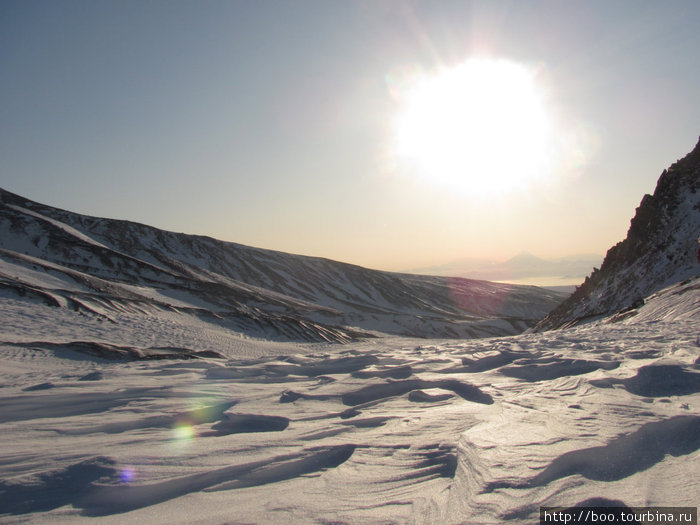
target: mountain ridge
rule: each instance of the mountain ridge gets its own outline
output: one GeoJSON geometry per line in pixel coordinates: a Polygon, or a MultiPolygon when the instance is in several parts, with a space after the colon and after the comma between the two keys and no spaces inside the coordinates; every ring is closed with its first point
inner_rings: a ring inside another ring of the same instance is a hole
{"type": "Polygon", "coordinates": [[[696,261],[697,240],[700,233],[700,138],[694,149],[662,172],[652,195],[644,195],[632,218],[626,238],[609,249],[600,268],[594,270],[574,293],[536,325],[535,330],[546,330],[575,325],[588,319],[612,315],[622,310],[632,312],[644,302],[644,298],[672,284],[700,275],[700,261],[696,261]]]}
{"type": "Polygon", "coordinates": [[[519,333],[528,328],[563,298],[560,294],[532,287],[503,285],[482,281],[384,272],[322,258],[296,255],[217,240],[211,237],[170,232],[132,221],[86,216],[39,203],[0,189],[0,257],[6,266],[33,267],[42,274],[23,281],[1,271],[0,284],[7,290],[33,295],[45,301],[109,317],[108,309],[153,307],[187,309],[192,315],[221,317],[245,334],[268,338],[344,341],[375,332],[422,337],[478,337],[519,333]],[[40,284],[47,274],[66,283],[64,288],[48,289],[40,284]]]}

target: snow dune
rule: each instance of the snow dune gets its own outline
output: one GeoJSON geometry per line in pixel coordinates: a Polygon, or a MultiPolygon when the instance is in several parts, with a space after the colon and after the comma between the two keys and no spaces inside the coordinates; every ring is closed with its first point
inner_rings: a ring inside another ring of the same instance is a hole
{"type": "Polygon", "coordinates": [[[22,301],[13,296],[0,297],[5,324],[0,347],[0,426],[4,440],[0,466],[0,520],[4,523],[409,523],[537,523],[540,506],[571,506],[597,500],[631,506],[696,506],[700,496],[697,474],[700,470],[700,321],[700,281],[693,279],[662,290],[622,316],[614,316],[571,329],[467,341],[383,337],[341,345],[266,342],[232,335],[173,312],[114,312],[118,325],[73,311],[22,301]],[[156,346],[148,333],[160,324],[169,329],[158,332],[159,347],[186,351],[188,359],[149,359],[137,352],[156,346]],[[86,352],[85,345],[134,351],[127,360],[118,352],[86,352]]]}

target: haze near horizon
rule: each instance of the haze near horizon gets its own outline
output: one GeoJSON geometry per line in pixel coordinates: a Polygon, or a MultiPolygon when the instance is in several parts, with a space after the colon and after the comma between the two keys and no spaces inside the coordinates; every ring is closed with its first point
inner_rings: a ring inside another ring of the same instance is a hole
{"type": "Polygon", "coordinates": [[[377,269],[402,270],[443,265],[459,259],[507,260],[523,250],[546,259],[584,253],[602,254],[623,237],[643,194],[652,192],[660,172],[695,145],[700,119],[700,38],[693,23],[700,14],[700,4],[688,1],[667,5],[633,2],[565,4],[554,2],[356,2],[56,2],[8,1],[0,4],[0,64],[7,80],[0,96],[2,156],[0,160],[0,187],[34,200],[85,214],[132,220],[168,230],[199,234],[263,248],[324,257],[377,269]]]}

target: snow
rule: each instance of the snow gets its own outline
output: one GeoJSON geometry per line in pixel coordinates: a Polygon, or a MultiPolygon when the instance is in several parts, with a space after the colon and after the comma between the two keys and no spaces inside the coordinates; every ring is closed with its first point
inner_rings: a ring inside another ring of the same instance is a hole
{"type": "Polygon", "coordinates": [[[9,280],[13,280],[30,286],[53,290],[64,290],[78,292],[83,292],[88,291],[88,288],[82,285],[74,279],[70,278],[69,274],[61,272],[59,266],[47,264],[45,268],[41,268],[45,263],[38,259],[26,255],[21,257],[25,264],[19,264],[19,261],[13,262],[8,258],[0,258],[0,277],[9,280]]]}
{"type": "Polygon", "coordinates": [[[556,305],[565,295],[535,287],[507,285],[464,279],[451,279],[376,271],[324,259],[300,256],[242,246],[205,237],[173,233],[130,222],[88,217],[36,203],[0,190],[0,286],[21,296],[29,295],[47,304],[77,310],[115,322],[118,311],[176,310],[247,335],[265,339],[319,341],[348,341],[360,334],[377,333],[421,337],[478,337],[516,334],[533,325],[556,305]]]}
{"type": "Polygon", "coordinates": [[[697,242],[700,224],[700,141],[694,150],[662,173],[653,194],[644,196],[631,222],[626,239],[610,248],[600,268],[595,270],[572,295],[538,323],[536,329],[547,329],[571,325],[591,317],[608,315],[634,306],[642,299],[676,283],[698,277],[697,242]]]}
{"type": "MultiPolygon", "coordinates": [[[[318,258],[303,257],[163,231],[133,223],[88,217],[41,205],[0,191],[0,428],[0,523],[67,523],[536,523],[540,506],[570,506],[603,499],[633,506],[696,506],[700,495],[697,474],[700,469],[700,280],[685,254],[683,272],[667,276],[655,252],[641,269],[666,280],[667,288],[654,285],[652,294],[612,313],[588,317],[574,328],[516,335],[546,314],[563,296],[539,288],[375,271],[318,258]]],[[[677,208],[690,218],[694,209],[688,199],[677,208]]],[[[643,282],[623,292],[639,300],[643,282]]]]}
{"type": "Polygon", "coordinates": [[[73,237],[85,243],[93,245],[102,248],[107,248],[106,246],[85,235],[78,230],[64,223],[41,214],[22,207],[6,203],[5,205],[9,208],[19,212],[49,223],[73,237]]]}
{"type": "MultiPolygon", "coordinates": [[[[6,291],[0,295],[0,430],[4,439],[0,461],[0,520],[4,523],[212,523],[536,523],[540,506],[571,506],[593,498],[623,501],[628,506],[697,506],[700,496],[697,474],[700,470],[700,279],[691,279],[657,292],[635,308],[570,329],[473,340],[419,339],[386,336],[344,344],[274,342],[250,337],[177,310],[145,304],[141,309],[104,309],[113,321],[88,312],[54,307],[6,291]],[[79,341],[139,349],[174,348],[217,352],[225,358],[126,360],[86,354],[79,341]]],[[[20,273],[6,261],[1,272],[41,281],[46,289],[64,287],[63,277],[20,273]]]]}

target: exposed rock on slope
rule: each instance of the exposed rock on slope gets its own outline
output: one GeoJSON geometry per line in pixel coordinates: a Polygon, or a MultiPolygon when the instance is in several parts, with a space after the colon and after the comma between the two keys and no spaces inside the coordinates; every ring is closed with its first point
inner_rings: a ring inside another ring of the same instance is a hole
{"type": "Polygon", "coordinates": [[[626,239],[609,250],[600,269],[593,272],[576,292],[560,305],[536,326],[535,330],[546,330],[574,324],[587,318],[612,314],[621,310],[638,306],[645,297],[675,283],[700,274],[700,265],[696,259],[697,241],[700,231],[700,140],[694,150],[671,166],[660,175],[654,195],[645,195],[632,220],[626,239]]]}

